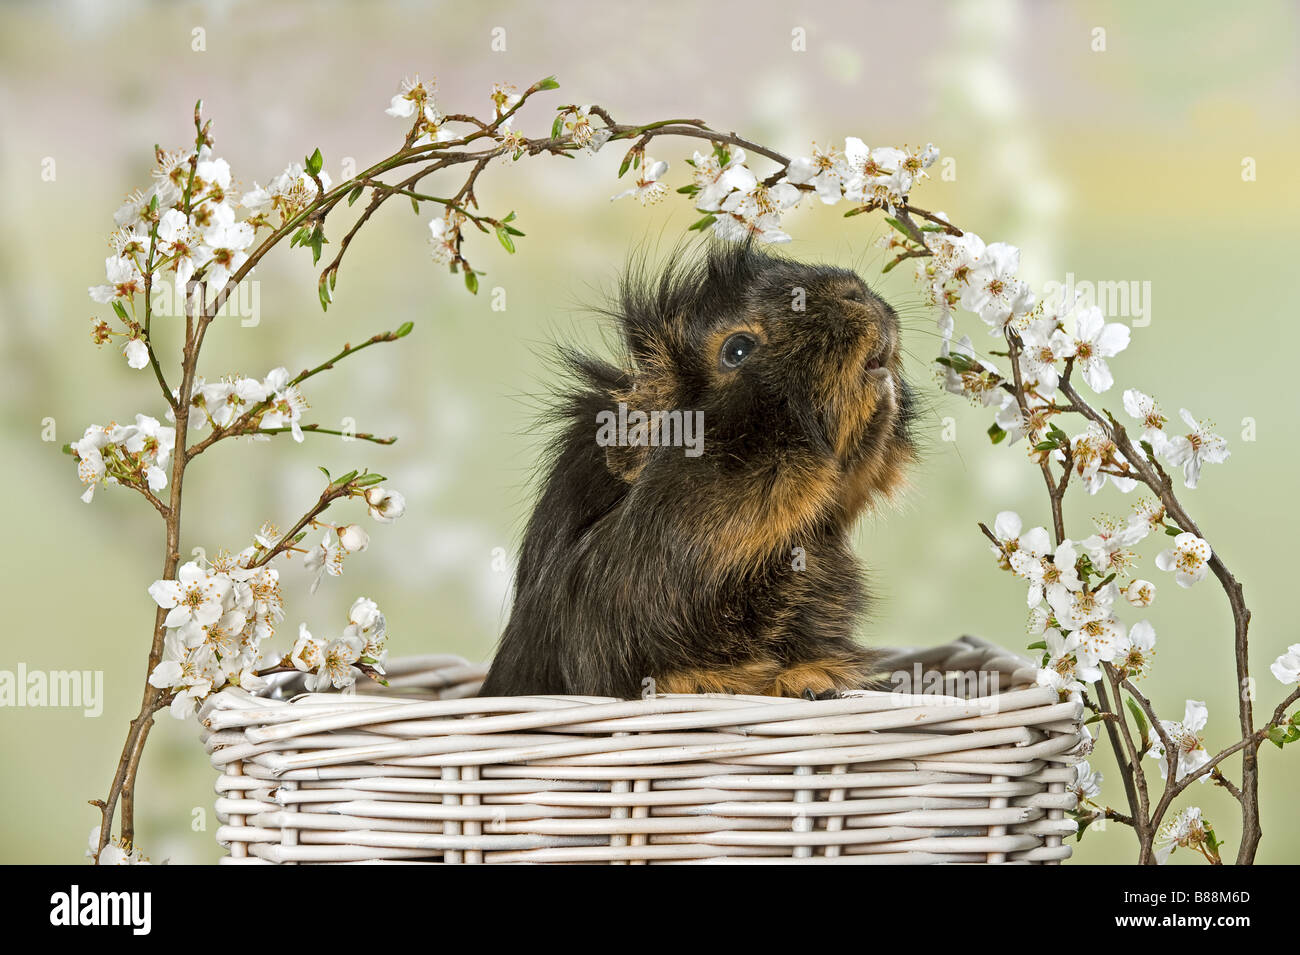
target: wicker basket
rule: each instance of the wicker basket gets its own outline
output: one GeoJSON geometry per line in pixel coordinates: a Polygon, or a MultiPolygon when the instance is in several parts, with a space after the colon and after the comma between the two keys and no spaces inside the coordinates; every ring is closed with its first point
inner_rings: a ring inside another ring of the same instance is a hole
{"type": "Polygon", "coordinates": [[[1033,664],[973,637],[940,647],[889,652],[883,668],[932,682],[944,673],[980,674],[998,685],[970,698],[932,693],[864,692],[843,699],[818,701],[742,696],[665,695],[629,701],[579,697],[474,698],[485,669],[447,656],[408,658],[389,665],[390,687],[382,693],[292,695],[300,685],[291,674],[256,696],[235,688],[210,697],[201,711],[205,745],[218,771],[218,840],[230,849],[225,863],[329,863],[696,862],[869,864],[1059,862],[1071,854],[1063,838],[1074,833],[1071,767],[1084,740],[1080,704],[1058,702],[1055,691],[1034,686],[1033,664]]]}

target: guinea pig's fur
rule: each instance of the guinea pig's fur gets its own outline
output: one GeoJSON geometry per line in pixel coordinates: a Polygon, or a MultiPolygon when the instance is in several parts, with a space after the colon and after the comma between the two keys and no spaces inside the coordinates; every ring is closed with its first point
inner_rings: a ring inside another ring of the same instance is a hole
{"type": "Polygon", "coordinates": [[[645,692],[716,692],[794,696],[832,694],[868,684],[874,657],[852,635],[866,604],[861,568],[850,547],[850,530],[858,515],[897,489],[914,454],[910,426],[914,413],[912,392],[902,376],[897,315],[856,273],[840,268],[799,263],[744,243],[710,245],[699,257],[678,250],[656,278],[642,266],[629,266],[610,314],[618,320],[627,356],[621,367],[571,352],[563,353],[575,382],[552,412],[561,426],[543,488],[525,533],[516,576],[513,612],[480,695],[565,694],[634,697],[645,692]],[[631,412],[703,412],[703,453],[641,442],[647,434],[630,427],[626,444],[598,443],[599,422],[618,415],[620,402],[631,412]]]}

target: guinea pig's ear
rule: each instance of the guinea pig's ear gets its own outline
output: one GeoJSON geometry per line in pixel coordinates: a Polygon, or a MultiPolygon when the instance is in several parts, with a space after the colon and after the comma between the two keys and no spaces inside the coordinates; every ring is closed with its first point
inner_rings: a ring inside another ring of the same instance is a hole
{"type": "Polygon", "coordinates": [[[629,484],[634,483],[647,463],[649,455],[649,434],[645,427],[640,426],[647,390],[635,378],[630,388],[610,395],[620,408],[619,434],[617,439],[605,446],[605,458],[607,468],[613,476],[629,484]]]}

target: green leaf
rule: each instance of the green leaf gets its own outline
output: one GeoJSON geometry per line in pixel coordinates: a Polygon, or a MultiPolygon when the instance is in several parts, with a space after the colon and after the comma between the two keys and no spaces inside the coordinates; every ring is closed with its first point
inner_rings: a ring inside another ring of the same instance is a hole
{"type": "Polygon", "coordinates": [[[1268,729],[1268,737],[1278,748],[1282,748],[1286,740],[1285,734],[1281,727],[1277,726],[1273,726],[1268,729]]]}
{"type": "Polygon", "coordinates": [[[1134,719],[1142,746],[1144,753],[1147,747],[1147,742],[1149,738],[1149,727],[1144,713],[1137,703],[1130,697],[1125,697],[1125,702],[1134,719]]]}
{"type": "Polygon", "coordinates": [[[1204,827],[1207,835],[1206,844],[1211,853],[1217,854],[1219,848],[1223,845],[1222,841],[1218,840],[1216,835],[1212,827],[1207,824],[1204,827]]]}
{"type": "Polygon", "coordinates": [[[62,453],[69,455],[74,455],[74,450],[71,444],[62,444],[61,449],[62,453]]]}
{"type": "Polygon", "coordinates": [[[364,184],[357,184],[350,192],[347,199],[347,203],[350,207],[360,196],[364,190],[364,184]]]}
{"type": "Polygon", "coordinates": [[[403,338],[410,334],[413,328],[413,322],[407,321],[400,326],[395,333],[395,338],[403,338]]]}
{"type": "Polygon", "coordinates": [[[701,231],[712,225],[716,220],[716,216],[712,214],[708,214],[689,227],[687,231],[701,231]]]}
{"type": "Polygon", "coordinates": [[[306,161],[306,169],[309,174],[316,175],[320,173],[323,166],[323,157],[318,147],[306,161]]]}
{"type": "Polygon", "coordinates": [[[845,218],[857,216],[869,211],[867,207],[858,207],[848,211],[843,214],[845,218]]]}
{"type": "Polygon", "coordinates": [[[497,236],[501,244],[509,253],[514,254],[516,250],[512,239],[504,227],[499,227],[496,231],[497,236]]]}
{"type": "Polygon", "coordinates": [[[318,283],[318,295],[323,311],[327,311],[328,307],[332,300],[332,295],[328,281],[328,273],[322,275],[318,283]]]}
{"type": "Polygon", "coordinates": [[[935,359],[940,363],[960,373],[964,373],[977,369],[976,364],[967,356],[958,352],[952,352],[946,357],[941,356],[935,359]]]}
{"type": "Polygon", "coordinates": [[[1032,650],[1047,650],[1047,645],[1045,641],[1040,640],[1027,645],[1027,649],[1032,650]]]}
{"type": "Polygon", "coordinates": [[[517,229],[512,226],[504,226],[505,231],[509,234],[513,236],[525,236],[525,233],[517,229]]]}
{"type": "Polygon", "coordinates": [[[910,232],[907,231],[900,221],[892,217],[885,217],[885,221],[901,234],[910,239],[912,237],[910,232]]]}
{"type": "Polygon", "coordinates": [[[419,200],[412,196],[410,200],[415,214],[419,215],[420,209],[419,200]]]}
{"type": "Polygon", "coordinates": [[[551,138],[554,139],[559,137],[562,130],[565,114],[562,113],[556,117],[551,130],[551,138]]]}
{"type": "Polygon", "coordinates": [[[987,432],[993,444],[997,444],[1004,440],[1007,436],[1007,432],[995,423],[989,427],[987,432]]]}
{"type": "Polygon", "coordinates": [[[327,480],[332,480],[330,473],[326,468],[322,466],[318,466],[318,469],[326,476],[327,480]]]}
{"type": "Polygon", "coordinates": [[[352,481],[353,487],[368,487],[382,483],[388,480],[385,476],[374,473],[370,473],[362,476],[352,481]]]}
{"type": "Polygon", "coordinates": [[[120,301],[114,300],[111,304],[113,310],[121,320],[125,322],[128,321],[128,317],[126,309],[120,301]]]}
{"type": "Polygon", "coordinates": [[[619,168],[618,173],[616,178],[622,178],[631,166],[634,153],[634,151],[629,151],[625,156],[622,161],[619,168]]]}
{"type": "Polygon", "coordinates": [[[473,270],[466,270],[464,279],[466,287],[472,294],[477,294],[479,285],[477,275],[473,270]]]}
{"type": "Polygon", "coordinates": [[[1054,450],[1058,447],[1055,441],[1042,441],[1035,445],[1033,450],[1042,452],[1054,450]]]}
{"type": "Polygon", "coordinates": [[[1166,535],[1175,537],[1182,533],[1181,529],[1176,527],[1166,526],[1165,531],[1166,535]]]}
{"type": "Polygon", "coordinates": [[[317,224],[307,240],[303,244],[308,246],[312,249],[313,255],[313,265],[318,264],[322,251],[322,245],[327,243],[328,241],[325,237],[322,224],[317,224]]]}
{"type": "Polygon", "coordinates": [[[692,183],[681,187],[675,190],[678,194],[691,195],[695,195],[700,191],[700,187],[692,183]]]}
{"type": "Polygon", "coordinates": [[[536,84],[539,91],[544,90],[551,90],[559,88],[560,85],[553,75],[545,78],[536,84]]]}

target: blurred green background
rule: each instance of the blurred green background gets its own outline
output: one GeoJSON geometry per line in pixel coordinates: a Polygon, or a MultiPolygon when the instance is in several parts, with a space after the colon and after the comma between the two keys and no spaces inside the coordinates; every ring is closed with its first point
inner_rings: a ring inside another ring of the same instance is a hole
{"type": "MultiPolygon", "coordinates": [[[[1234,454],[1183,498],[1247,590],[1261,711],[1282,695],[1266,666],[1297,634],[1289,603],[1290,547],[1300,523],[1284,492],[1300,456],[1293,400],[1280,398],[1293,356],[1293,221],[1300,210],[1297,7],[1277,1],[1234,10],[1215,3],[657,3],[624,7],[568,0],[546,4],[12,3],[0,8],[0,202],[0,371],[5,393],[0,443],[9,472],[0,668],[102,669],[108,698],[99,719],[60,709],[0,709],[0,861],[75,861],[97,816],[85,800],[104,795],[139,694],[153,613],[146,589],[161,565],[162,524],[139,497],[110,489],[83,506],[73,463],[57,450],[91,423],[161,412],[151,377],[89,342],[87,285],[100,283],[111,217],[125,192],[148,181],[154,142],[173,149],[189,142],[192,104],[201,97],[241,187],[262,182],[319,146],[336,181],[347,156],[362,168],[398,146],[405,126],[382,112],[405,74],[437,75],[444,110],[485,113],[492,82],[528,83],[556,73],[563,88],[537,101],[518,126],[540,136],[559,102],[601,102],[623,121],[695,116],[791,153],[856,134],[872,145],[934,142],[957,161],[954,181],[928,180],[914,197],[984,235],[1021,245],[1029,279],[1151,282],[1151,322],[1113,366],[1120,384],[1103,402],[1118,412],[1121,388],[1132,384],[1216,422],[1234,454]],[[794,29],[806,31],[806,52],[790,49],[794,29]],[[1257,181],[1242,181],[1244,158],[1256,161],[1257,181]],[[45,418],[56,424],[56,441],[41,442],[45,418]],[[1247,417],[1259,440],[1241,440],[1247,417]],[[490,48],[499,26],[507,49],[490,48]]],[[[414,321],[410,338],[354,358],[308,386],[312,420],[402,436],[392,449],[309,436],[306,443],[225,444],[205,455],[188,476],[183,548],[239,548],[263,520],[291,523],[320,490],[317,467],[380,469],[409,498],[406,518],[372,530],[372,547],[310,598],[300,570],[286,571],[287,632],[338,627],[357,593],[374,597],[388,614],[394,654],[450,651],[485,660],[508,612],[509,571],[493,570],[494,547],[512,556],[529,509],[531,475],[543,439],[532,422],[551,379],[545,355],[554,340],[599,342],[591,304],[634,246],[669,247],[696,215],[678,196],[646,211],[629,200],[611,205],[620,150],[573,162],[544,156],[484,174],[477,193],[487,214],[516,211],[526,236],[512,258],[489,236],[471,240],[470,259],[486,272],[477,298],[428,259],[426,219],[390,202],[353,244],[328,316],[319,311],[309,254],[284,248],[258,269],[261,324],[218,326],[208,338],[203,370],[209,377],[313,364],[347,342],[414,321]],[[505,289],[507,309],[491,310],[493,288],[505,289]]],[[[1018,449],[989,446],[986,416],[939,392],[930,377],[934,329],[905,268],[880,278],[882,221],[809,206],[788,217],[792,254],[855,266],[905,311],[913,376],[926,392],[925,457],[900,508],[867,521],[857,535],[878,602],[862,637],[876,644],[940,643],[967,632],[1023,648],[1023,587],[996,570],[975,524],[1006,508],[1047,523],[1040,478],[1018,449]],[[944,417],[955,421],[956,441],[940,440],[944,417]]],[[[1159,632],[1157,669],[1144,686],[1164,715],[1179,719],[1187,696],[1208,701],[1211,752],[1237,738],[1227,603],[1211,579],[1186,592],[1153,567],[1154,539],[1142,551],[1160,597],[1147,614],[1159,632]]],[[[160,713],[141,771],[138,842],[154,860],[213,862],[212,776],[194,728],[160,713]]],[[[1265,747],[1262,862],[1300,861],[1293,797],[1300,759],[1265,747]]],[[[1124,514],[1131,502],[1112,493],[1067,499],[1071,536],[1087,536],[1090,514],[1124,514]]],[[[1131,835],[1115,828],[1083,840],[1076,861],[1125,862],[1134,858],[1131,835]]],[[[1238,829],[1230,797],[1210,786],[1191,793],[1233,853],[1238,829]]],[[[688,144],[659,141],[651,155],[671,161],[670,185],[685,183],[688,144]]],[[[1103,797],[1119,808],[1123,792],[1102,746],[1094,763],[1109,775],[1103,797]]],[[[176,329],[163,327],[158,340],[174,354],[176,329]]]]}

